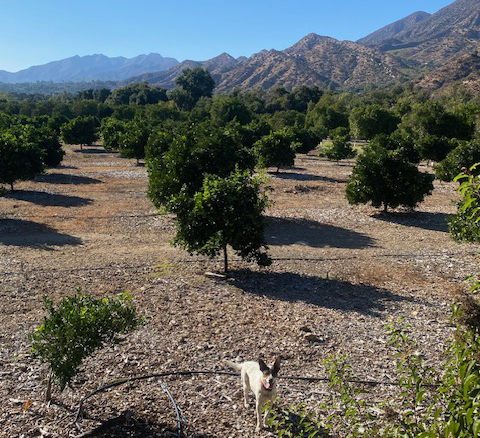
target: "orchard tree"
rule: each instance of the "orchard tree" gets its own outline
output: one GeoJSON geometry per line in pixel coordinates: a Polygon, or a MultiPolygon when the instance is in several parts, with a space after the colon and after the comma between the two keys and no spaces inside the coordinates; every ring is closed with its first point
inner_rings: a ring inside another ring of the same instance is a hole
{"type": "Polygon", "coordinates": [[[428,101],[413,105],[412,111],[404,116],[399,126],[400,130],[405,132],[410,136],[416,140],[420,139],[426,135],[431,135],[439,137],[455,138],[461,140],[470,140],[474,133],[474,124],[473,119],[464,113],[448,112],[438,101],[428,101]]]}
{"type": "Polygon", "coordinates": [[[433,175],[420,172],[415,164],[411,163],[403,150],[399,149],[389,150],[378,145],[368,145],[364,150],[363,154],[359,157],[347,184],[346,195],[348,202],[352,204],[366,203],[370,202],[376,208],[383,206],[384,213],[389,208],[394,208],[401,206],[413,208],[419,203],[423,201],[424,197],[433,191],[433,175]]]}
{"type": "MultiPolygon", "coordinates": [[[[465,168],[469,168],[480,161],[480,140],[473,140],[469,142],[464,141],[462,142],[458,142],[458,146],[449,152],[445,159],[443,160],[435,166],[435,176],[442,181],[451,181],[465,168]]],[[[476,167],[471,171],[476,174],[480,173],[480,168],[476,167]]]]}
{"type": "Polygon", "coordinates": [[[56,306],[49,298],[44,298],[44,309],[47,313],[42,324],[29,337],[33,341],[32,354],[48,364],[50,368],[50,374],[45,397],[47,402],[51,397],[51,385],[54,380],[62,390],[69,384],[78,372],[83,360],[105,345],[118,343],[120,339],[118,335],[130,332],[143,322],[142,318],[138,317],[130,296],[126,293],[119,294],[114,298],[97,299],[87,294],[80,294],[81,290],[77,288],[77,295],[63,298],[56,306]]]}
{"type": "Polygon", "coordinates": [[[458,141],[455,139],[450,139],[444,136],[437,136],[426,134],[424,136],[415,141],[415,145],[422,159],[429,161],[439,162],[445,159],[450,152],[458,145],[458,141]]]}
{"type": "Polygon", "coordinates": [[[43,161],[46,167],[57,167],[62,161],[65,154],[59,141],[56,131],[45,126],[39,127],[35,127],[28,125],[24,127],[23,137],[27,143],[31,143],[39,148],[43,151],[43,161]]]}
{"type": "Polygon", "coordinates": [[[275,132],[263,137],[254,144],[254,153],[257,161],[257,165],[261,167],[275,167],[277,168],[276,172],[278,173],[281,166],[290,166],[294,164],[295,154],[295,145],[294,138],[291,132],[285,129],[280,131],[275,132]]]}
{"type": "Polygon", "coordinates": [[[262,119],[254,118],[249,124],[241,126],[237,123],[236,127],[239,131],[243,145],[248,149],[252,151],[254,143],[259,140],[264,136],[268,135],[273,131],[269,123],[262,119]]]}
{"type": "Polygon", "coordinates": [[[190,197],[201,188],[206,174],[214,174],[225,178],[238,167],[242,170],[253,171],[255,162],[252,152],[243,145],[240,133],[233,124],[226,127],[216,127],[207,123],[187,127],[185,130],[180,129],[175,133],[165,133],[163,138],[153,139],[148,147],[147,156],[147,165],[149,176],[149,184],[148,195],[156,207],[162,206],[175,213],[176,209],[176,197],[182,191],[190,197]]]}
{"type": "Polygon", "coordinates": [[[337,128],[333,133],[331,143],[323,146],[319,154],[321,156],[325,157],[329,160],[333,160],[338,162],[343,159],[352,158],[356,156],[356,152],[353,148],[349,140],[349,134],[347,128],[337,128]]]}
{"type": "Polygon", "coordinates": [[[272,263],[266,252],[268,248],[264,235],[265,223],[262,215],[268,204],[267,196],[261,193],[261,185],[259,180],[252,176],[249,171],[241,171],[237,169],[224,178],[214,175],[206,175],[201,189],[192,197],[182,191],[177,200],[177,234],[174,240],[174,244],[183,248],[191,254],[196,253],[208,256],[212,258],[223,252],[224,264],[224,271],[228,272],[228,261],[227,246],[231,247],[241,258],[250,261],[255,261],[262,266],[267,266],[272,263]]]}
{"type": "Polygon", "coordinates": [[[92,116],[79,116],[62,125],[61,130],[61,136],[64,142],[68,144],[80,144],[82,150],[84,145],[90,145],[98,139],[97,129],[98,127],[98,121],[96,117],[92,116]]]}
{"type": "Polygon", "coordinates": [[[303,153],[305,154],[314,149],[320,144],[322,138],[317,135],[313,130],[302,126],[293,126],[290,130],[294,137],[294,141],[296,144],[295,151],[298,153],[303,153]]]}
{"type": "Polygon", "coordinates": [[[392,151],[400,151],[401,153],[409,162],[418,164],[420,161],[420,156],[419,151],[412,139],[407,136],[404,132],[398,130],[389,135],[383,134],[376,135],[370,142],[369,144],[375,147],[377,146],[392,151]]]}
{"type": "Polygon", "coordinates": [[[353,109],[349,118],[350,128],[354,138],[370,139],[379,134],[384,134],[388,135],[394,132],[400,120],[394,113],[377,104],[373,104],[353,109]]]}
{"type": "Polygon", "coordinates": [[[248,108],[237,96],[229,95],[220,95],[214,97],[210,110],[212,122],[218,125],[224,126],[235,119],[240,125],[245,125],[251,122],[252,118],[252,114],[248,108]]]}
{"type": "Polygon", "coordinates": [[[0,136],[0,183],[9,184],[13,192],[14,188],[14,182],[20,180],[27,180],[32,179],[43,171],[44,167],[43,156],[43,152],[36,144],[27,142],[23,137],[14,135],[8,131],[4,131],[0,136]]]}
{"type": "Polygon", "coordinates": [[[164,89],[152,86],[145,82],[140,83],[135,83],[127,85],[127,86],[115,89],[107,99],[107,103],[115,105],[137,105],[156,104],[161,101],[168,101],[166,90],[164,89]]]}
{"type": "Polygon", "coordinates": [[[111,117],[102,120],[101,127],[101,133],[103,141],[103,145],[105,149],[110,150],[118,150],[121,145],[121,141],[122,137],[126,130],[126,123],[120,120],[111,117]]]}
{"type": "Polygon", "coordinates": [[[348,128],[348,118],[346,114],[335,109],[327,105],[320,100],[312,109],[307,112],[305,122],[305,126],[312,129],[321,139],[327,138],[331,130],[340,127],[348,128]]]}
{"type": "Polygon", "coordinates": [[[199,67],[184,69],[176,79],[177,89],[172,92],[171,97],[179,106],[182,109],[190,110],[194,107],[201,97],[212,97],[213,90],[215,86],[215,82],[209,72],[205,69],[199,67]]]}
{"type": "Polygon", "coordinates": [[[138,166],[139,160],[145,158],[145,150],[149,136],[149,128],[141,120],[135,120],[127,123],[125,127],[125,132],[121,135],[119,152],[121,156],[128,158],[135,158],[138,166]]]}

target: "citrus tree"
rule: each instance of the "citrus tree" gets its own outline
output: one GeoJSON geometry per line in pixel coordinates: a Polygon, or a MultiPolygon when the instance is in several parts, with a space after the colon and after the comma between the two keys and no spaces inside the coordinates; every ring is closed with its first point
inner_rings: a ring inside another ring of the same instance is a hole
{"type": "Polygon", "coordinates": [[[208,256],[212,258],[218,256],[222,251],[224,258],[224,271],[228,272],[228,263],[227,246],[231,246],[240,257],[249,261],[253,260],[263,267],[272,263],[266,252],[267,248],[264,233],[265,226],[263,213],[268,204],[267,196],[261,192],[261,184],[259,179],[252,176],[249,171],[241,171],[237,169],[225,178],[215,175],[207,175],[204,180],[202,188],[191,197],[184,193],[177,198],[177,234],[173,243],[185,249],[190,253],[196,253],[208,256]]]}
{"type": "Polygon", "coordinates": [[[80,293],[78,288],[76,295],[64,298],[55,306],[52,300],[45,296],[44,303],[44,309],[47,313],[42,324],[29,337],[33,341],[32,350],[33,354],[44,362],[48,363],[50,370],[50,376],[46,394],[47,402],[51,395],[51,385],[53,379],[62,390],[71,383],[84,359],[106,344],[118,342],[118,334],[126,333],[137,327],[143,321],[137,315],[129,293],[122,293],[113,298],[97,299],[89,295],[80,293]]]}
{"type": "Polygon", "coordinates": [[[389,207],[394,208],[401,206],[413,208],[420,202],[422,202],[425,196],[433,191],[433,175],[420,172],[415,164],[409,162],[403,149],[389,150],[378,145],[369,145],[364,149],[364,153],[359,157],[347,184],[346,191],[346,196],[349,203],[354,204],[371,202],[374,207],[382,207],[385,213],[389,207]]]}
{"type": "Polygon", "coordinates": [[[27,180],[32,179],[37,175],[43,171],[44,167],[43,157],[45,153],[36,144],[28,142],[21,136],[16,136],[8,130],[0,134],[0,183],[9,184],[13,192],[14,188],[14,183],[19,180],[27,180]]]}

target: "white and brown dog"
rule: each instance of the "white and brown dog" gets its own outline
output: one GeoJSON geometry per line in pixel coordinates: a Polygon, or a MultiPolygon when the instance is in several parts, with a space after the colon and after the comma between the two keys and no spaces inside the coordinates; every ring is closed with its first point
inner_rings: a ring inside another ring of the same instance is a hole
{"type": "MultiPolygon", "coordinates": [[[[251,390],[255,396],[256,400],[256,409],[257,421],[256,430],[259,431],[261,427],[261,416],[262,410],[267,402],[272,403],[276,393],[276,380],[280,367],[280,358],[277,358],[270,369],[263,360],[259,358],[258,362],[250,361],[237,364],[229,361],[225,361],[226,365],[236,370],[240,371],[242,384],[244,393],[244,405],[248,409],[248,398],[249,390],[251,390]]],[[[266,427],[269,412],[267,410],[264,415],[263,426],[266,427]]]]}

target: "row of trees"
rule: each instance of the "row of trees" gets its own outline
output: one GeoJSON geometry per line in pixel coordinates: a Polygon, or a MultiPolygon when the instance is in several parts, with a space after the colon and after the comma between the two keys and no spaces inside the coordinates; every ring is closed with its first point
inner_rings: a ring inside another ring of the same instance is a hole
{"type": "MultiPolygon", "coordinates": [[[[28,117],[16,112],[0,113],[0,126],[5,137],[4,146],[14,158],[3,159],[9,154],[2,152],[0,159],[11,175],[2,181],[13,185],[12,174],[18,179],[29,178],[47,165],[44,146],[40,165],[24,166],[21,172],[8,163],[29,161],[35,164],[34,158],[20,158],[18,144],[25,144],[25,154],[35,145],[39,146],[47,132],[58,147],[58,135],[67,143],[89,144],[101,137],[105,148],[119,151],[121,155],[139,160],[146,157],[150,179],[149,195],[154,203],[176,214],[178,227],[176,243],[191,251],[213,255],[213,245],[226,252],[227,243],[241,252],[241,244],[233,242],[232,237],[219,238],[220,234],[235,236],[234,232],[216,231],[215,246],[211,238],[212,229],[190,212],[210,211],[210,215],[219,217],[228,200],[219,201],[217,214],[210,203],[208,209],[203,205],[215,190],[215,199],[220,200],[219,191],[237,190],[241,181],[245,186],[245,193],[254,189],[258,196],[250,209],[257,212],[267,205],[259,184],[253,176],[255,167],[274,167],[278,173],[280,166],[293,165],[296,152],[308,152],[329,136],[320,152],[329,159],[338,160],[353,157],[356,153],[350,142],[351,137],[362,137],[370,142],[363,149],[347,185],[346,197],[350,203],[371,203],[386,210],[400,205],[413,207],[433,190],[432,176],[418,171],[419,160],[435,161],[436,177],[450,181],[461,169],[479,161],[478,125],[479,103],[466,95],[440,101],[404,88],[358,96],[324,92],[315,87],[301,87],[290,92],[281,88],[270,92],[253,91],[213,96],[214,81],[206,70],[188,68],[177,79],[177,88],[168,93],[145,84],[135,84],[109,92],[88,90],[75,96],[44,100],[32,98],[36,111],[50,113],[28,117]],[[209,236],[200,244],[192,241],[194,235],[202,235],[209,236]],[[193,234],[190,227],[193,222],[199,227],[193,234]]],[[[255,249],[250,248],[244,255],[266,264],[264,241],[258,237],[255,249]]],[[[0,100],[0,108],[9,108],[10,99],[0,100]]],[[[252,216],[252,223],[261,231],[260,221],[252,216]]],[[[234,224],[233,216],[223,223],[234,224]]]]}

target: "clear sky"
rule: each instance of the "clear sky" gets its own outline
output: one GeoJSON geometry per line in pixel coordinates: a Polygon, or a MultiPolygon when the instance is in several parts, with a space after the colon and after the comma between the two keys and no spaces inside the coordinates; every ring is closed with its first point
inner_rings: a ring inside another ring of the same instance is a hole
{"type": "Polygon", "coordinates": [[[101,53],[111,57],[116,56],[132,57],[144,53],[154,52],[179,59],[206,60],[226,51],[233,56],[248,56],[263,49],[286,49],[311,32],[344,40],[356,40],[390,23],[419,10],[432,13],[449,4],[451,0],[234,0],[24,0],[0,0],[0,70],[14,71],[76,55],[80,56],[101,53]]]}

